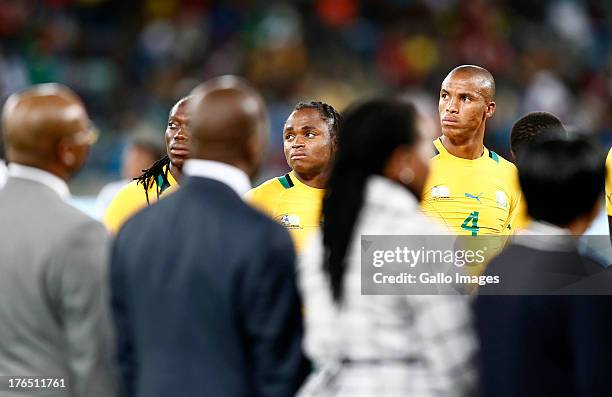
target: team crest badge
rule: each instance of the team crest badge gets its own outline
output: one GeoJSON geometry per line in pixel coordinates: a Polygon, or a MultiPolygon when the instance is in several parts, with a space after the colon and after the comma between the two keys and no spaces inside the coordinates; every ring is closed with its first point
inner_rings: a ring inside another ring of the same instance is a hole
{"type": "Polygon", "coordinates": [[[283,226],[287,228],[300,228],[300,219],[298,215],[292,214],[284,214],[277,218],[277,219],[279,223],[283,226]]]}
{"type": "Polygon", "coordinates": [[[497,206],[503,208],[507,208],[508,206],[506,194],[502,191],[498,190],[497,192],[496,190],[496,200],[497,206]]]}
{"type": "Polygon", "coordinates": [[[431,194],[433,198],[450,198],[450,191],[448,187],[442,185],[438,185],[431,188],[431,194]]]}

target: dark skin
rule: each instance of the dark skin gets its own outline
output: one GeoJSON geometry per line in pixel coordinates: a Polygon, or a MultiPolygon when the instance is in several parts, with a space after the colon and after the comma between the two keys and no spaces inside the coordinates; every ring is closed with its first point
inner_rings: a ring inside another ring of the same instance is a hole
{"type": "Polygon", "coordinates": [[[331,134],[329,122],[322,117],[318,110],[309,108],[303,108],[292,113],[285,123],[283,140],[284,144],[284,153],[288,164],[301,182],[311,187],[321,189],[325,187],[329,177],[329,166],[335,150],[335,143],[331,134]]]}
{"type": "Polygon", "coordinates": [[[165,133],[165,138],[167,153],[171,163],[170,172],[176,181],[180,183],[182,176],[182,168],[185,161],[189,156],[188,134],[189,132],[188,127],[190,119],[188,110],[191,97],[186,97],[177,102],[171,110],[169,116],[167,127],[165,133]]]}
{"type": "Polygon", "coordinates": [[[80,99],[67,87],[57,84],[42,84],[12,96],[5,103],[2,118],[4,139],[6,147],[6,156],[8,161],[45,170],[67,181],[81,168],[85,161],[91,144],[95,141],[96,135],[90,128],[90,120],[80,99]]]}
{"type": "Polygon", "coordinates": [[[190,110],[192,115],[191,136],[189,143],[192,158],[217,161],[232,165],[242,170],[253,180],[263,160],[264,148],[267,138],[269,126],[264,101],[257,91],[250,86],[245,80],[234,76],[222,76],[208,81],[195,88],[192,92],[195,96],[190,110]]]}
{"type": "Polygon", "coordinates": [[[415,196],[418,200],[422,200],[423,191],[429,172],[429,163],[432,156],[432,147],[431,142],[426,136],[423,129],[418,127],[418,139],[412,146],[403,145],[396,148],[391,154],[388,159],[383,172],[385,177],[398,183],[405,185],[415,196]],[[407,186],[400,176],[402,171],[409,167],[415,177],[407,186]]]}
{"type": "Polygon", "coordinates": [[[493,116],[496,105],[493,99],[495,91],[494,81],[489,73],[484,69],[474,66],[460,66],[449,73],[441,85],[439,104],[439,113],[443,136],[441,140],[445,148],[454,156],[467,159],[475,159],[481,157],[484,151],[484,136],[486,121],[493,116]]]}

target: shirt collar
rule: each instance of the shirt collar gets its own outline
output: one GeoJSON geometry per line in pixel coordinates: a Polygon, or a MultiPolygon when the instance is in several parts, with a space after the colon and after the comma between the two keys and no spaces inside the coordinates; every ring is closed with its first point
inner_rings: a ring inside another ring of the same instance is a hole
{"type": "Polygon", "coordinates": [[[172,174],[171,170],[173,167],[172,168],[172,163],[170,163],[166,166],[168,167],[167,178],[170,185],[171,186],[178,185],[178,182],[177,182],[172,174]]]}
{"type": "Polygon", "coordinates": [[[297,177],[296,173],[293,170],[289,172],[291,179],[294,184],[299,186],[314,193],[319,194],[322,196],[325,194],[325,189],[312,187],[304,183],[297,177]]]}
{"type": "Polygon", "coordinates": [[[203,177],[212,179],[224,183],[237,193],[241,197],[251,189],[251,183],[246,173],[238,168],[228,164],[216,161],[197,159],[188,159],[185,163],[182,170],[187,175],[197,177],[203,177]]]}
{"type": "Polygon", "coordinates": [[[467,159],[455,156],[448,151],[442,142],[441,137],[434,140],[434,145],[435,147],[441,155],[450,157],[459,161],[471,162],[472,165],[474,161],[479,161],[486,160],[486,158],[490,156],[490,152],[485,145],[483,148],[483,153],[480,157],[473,159],[467,159]]]}
{"type": "Polygon", "coordinates": [[[70,192],[68,186],[64,180],[49,172],[42,169],[14,163],[9,163],[7,175],[10,177],[31,180],[45,185],[53,190],[64,200],[68,200],[70,197],[70,192]]]}

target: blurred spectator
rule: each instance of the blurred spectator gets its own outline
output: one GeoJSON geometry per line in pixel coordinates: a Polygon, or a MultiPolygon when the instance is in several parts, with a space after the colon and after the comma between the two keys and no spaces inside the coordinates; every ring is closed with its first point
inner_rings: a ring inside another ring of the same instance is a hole
{"type": "Polygon", "coordinates": [[[141,135],[133,138],[125,148],[122,157],[121,180],[109,183],[103,187],[98,195],[95,206],[95,213],[97,218],[101,220],[108,206],[120,189],[142,174],[145,170],[149,168],[159,159],[164,156],[165,151],[163,143],[158,139],[152,136],[146,135],[141,135]]]}
{"type": "Polygon", "coordinates": [[[317,368],[298,395],[302,397],[311,396],[469,396],[475,385],[476,372],[473,363],[477,347],[472,325],[467,296],[362,295],[361,270],[361,235],[424,235],[445,233],[420,212],[418,203],[428,174],[431,145],[426,133],[419,129],[416,111],[412,105],[392,100],[371,100],[348,110],[339,134],[338,152],[324,201],[322,233],[317,233],[299,263],[300,287],[304,301],[306,325],[305,349],[317,368]]]}
{"type": "Polygon", "coordinates": [[[573,108],[568,91],[564,84],[550,71],[541,71],[536,74],[526,90],[523,105],[523,110],[536,109],[554,114],[567,115],[572,108],[573,108]]]}

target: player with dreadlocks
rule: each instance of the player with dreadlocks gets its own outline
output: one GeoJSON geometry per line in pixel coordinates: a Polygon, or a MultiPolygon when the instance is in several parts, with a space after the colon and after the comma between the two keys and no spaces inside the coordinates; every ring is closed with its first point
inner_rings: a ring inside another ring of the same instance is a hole
{"type": "Polygon", "coordinates": [[[286,121],[283,133],[284,153],[291,172],[284,175],[267,181],[247,193],[246,199],[288,229],[295,243],[297,252],[301,251],[307,239],[320,226],[320,210],[333,159],[336,151],[337,136],[341,120],[340,114],[331,106],[323,102],[314,101],[307,103],[299,103],[286,121]]]}
{"type": "Polygon", "coordinates": [[[180,184],[182,167],[189,154],[189,149],[187,145],[188,135],[187,131],[189,119],[188,108],[188,103],[194,96],[189,96],[179,100],[170,111],[165,136],[167,155],[157,161],[148,169],[119,191],[110,204],[104,216],[104,223],[111,232],[116,233],[127,219],[140,209],[155,202],[160,198],[176,190],[180,184]]]}

